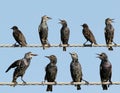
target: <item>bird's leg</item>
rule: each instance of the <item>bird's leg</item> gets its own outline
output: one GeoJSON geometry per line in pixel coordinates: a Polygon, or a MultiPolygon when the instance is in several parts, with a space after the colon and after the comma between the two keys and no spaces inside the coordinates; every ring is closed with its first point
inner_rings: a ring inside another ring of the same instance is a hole
{"type": "Polygon", "coordinates": [[[112,86],[112,81],[110,79],[108,86],[108,88],[111,84],[112,86]]]}
{"type": "Polygon", "coordinates": [[[21,77],[21,81],[22,80],[24,85],[27,83],[24,81],[22,75],[21,77]]]}
{"type": "Polygon", "coordinates": [[[44,85],[45,85],[46,80],[45,80],[41,82],[43,86],[44,85]]]}
{"type": "Polygon", "coordinates": [[[47,43],[48,47],[52,47],[51,46],[48,40],[47,39],[47,43]]]}
{"type": "Polygon", "coordinates": [[[14,45],[13,43],[13,47],[19,47],[19,44],[18,46],[16,41],[14,45]]]}
{"type": "Polygon", "coordinates": [[[59,47],[62,47],[62,43],[60,41],[59,47]]]}
{"type": "Polygon", "coordinates": [[[57,83],[58,82],[54,81],[55,85],[57,85],[57,83]]]}
{"type": "Polygon", "coordinates": [[[74,81],[71,81],[72,86],[74,83],[74,81]]]}
{"type": "Polygon", "coordinates": [[[84,44],[83,42],[83,46],[86,46],[86,43],[89,41],[87,40],[84,44]]]}
{"type": "Polygon", "coordinates": [[[13,84],[9,85],[14,87],[18,84],[17,83],[16,81],[12,81],[13,84]]]}
{"type": "Polygon", "coordinates": [[[114,45],[118,45],[114,42],[113,40],[114,45]]]}
{"type": "Polygon", "coordinates": [[[89,82],[83,79],[82,79],[88,86],[89,82]]]}

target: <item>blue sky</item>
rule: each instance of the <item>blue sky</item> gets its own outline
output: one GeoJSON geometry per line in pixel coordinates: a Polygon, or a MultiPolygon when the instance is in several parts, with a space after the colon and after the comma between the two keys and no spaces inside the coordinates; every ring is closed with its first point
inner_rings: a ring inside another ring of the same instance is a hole
{"type": "MultiPolygon", "coordinates": [[[[100,0],[101,1],[93,0],[66,0],[24,0],[17,1],[15,0],[4,0],[0,2],[0,44],[11,44],[16,43],[12,35],[12,31],[10,28],[14,25],[18,26],[25,36],[28,44],[41,44],[39,39],[38,30],[38,26],[40,23],[42,15],[48,15],[53,19],[48,21],[49,31],[49,35],[48,39],[51,44],[60,44],[60,30],[61,26],[59,23],[58,25],[59,19],[65,19],[67,22],[70,29],[70,37],[69,44],[82,44],[86,41],[82,34],[82,28],[80,25],[84,23],[87,23],[94,34],[98,44],[105,44],[104,35],[104,29],[105,25],[104,23],[105,19],[109,17],[115,19],[113,25],[115,29],[115,34],[114,41],[119,44],[120,42],[120,38],[119,40],[120,34],[119,32],[120,28],[120,14],[118,11],[120,8],[118,0],[104,0],[106,1],[100,0]]],[[[108,51],[107,48],[103,47],[84,48],[80,47],[68,48],[66,52],[62,52],[62,48],[56,47],[58,48],[52,48],[44,50],[41,48],[0,48],[1,61],[0,64],[1,65],[0,70],[0,82],[11,82],[14,69],[10,70],[6,75],[5,71],[10,64],[16,60],[22,58],[26,52],[30,51],[39,55],[39,56],[33,58],[30,66],[27,70],[25,76],[24,74],[24,79],[28,82],[40,82],[44,80],[45,70],[45,66],[49,63],[48,59],[43,56],[45,56],[53,54],[57,56],[58,60],[57,64],[58,68],[58,72],[57,76],[56,81],[61,82],[70,82],[72,81],[70,73],[70,67],[71,57],[68,52],[75,52],[78,54],[80,63],[81,63],[83,72],[83,78],[90,82],[100,82],[99,70],[100,60],[96,58],[96,53],[104,52],[108,55],[109,59],[112,64],[113,68],[112,81],[115,82],[120,81],[120,69],[119,65],[120,47],[114,47],[114,51],[108,51]]],[[[63,92],[74,93],[108,93],[119,92],[120,90],[119,85],[114,85],[110,86],[109,90],[105,91],[102,90],[101,86],[88,86],[84,85],[80,87],[83,88],[78,92],[75,87],[70,85],[71,86],[54,86],[53,93],[59,93],[63,92]]],[[[46,86],[18,86],[14,87],[6,86],[0,86],[0,93],[10,93],[8,92],[15,93],[46,93],[46,86]]],[[[17,82],[21,82],[20,78],[18,78],[17,82]]]]}

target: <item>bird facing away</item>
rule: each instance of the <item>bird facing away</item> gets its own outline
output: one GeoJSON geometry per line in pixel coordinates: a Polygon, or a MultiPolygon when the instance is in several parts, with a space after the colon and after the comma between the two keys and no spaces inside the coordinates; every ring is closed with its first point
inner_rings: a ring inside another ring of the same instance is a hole
{"type": "MultiPolygon", "coordinates": [[[[62,44],[67,44],[65,45],[69,46],[68,42],[69,40],[70,31],[68,27],[67,26],[67,22],[64,20],[60,20],[60,22],[59,22],[62,26],[61,30],[60,31],[61,38],[62,44]]],[[[66,51],[66,47],[63,47],[63,51],[66,51]]],[[[60,45],[61,47],[61,44],[60,45]]]]}
{"type": "Polygon", "coordinates": [[[51,18],[45,15],[44,15],[41,20],[41,22],[38,28],[39,35],[41,43],[43,47],[43,49],[45,49],[45,45],[49,46],[50,48],[50,45],[48,41],[48,27],[47,22],[50,18],[51,20],[51,18]]]}
{"type": "Polygon", "coordinates": [[[95,44],[97,45],[95,38],[93,34],[89,28],[89,26],[85,23],[82,25],[81,25],[83,28],[82,32],[86,40],[87,40],[84,44],[85,46],[88,41],[91,43],[91,47],[94,43],[95,44]]]}
{"type": "Polygon", "coordinates": [[[37,54],[32,54],[32,52],[29,52],[25,54],[24,58],[17,60],[10,65],[6,71],[6,74],[11,68],[15,68],[13,75],[13,80],[11,81],[15,84],[13,85],[14,87],[17,83],[17,81],[16,81],[18,77],[21,77],[21,79],[25,85],[26,82],[23,80],[23,77],[27,68],[29,67],[31,60],[33,56],[37,56],[37,54]]]}
{"type": "MultiPolygon", "coordinates": [[[[47,80],[49,82],[55,82],[56,83],[55,79],[56,79],[57,72],[57,68],[56,63],[57,63],[57,59],[55,55],[50,55],[52,56],[44,56],[50,59],[50,63],[47,65],[45,69],[46,73],[44,79],[45,80],[47,80]]],[[[47,85],[47,87],[46,91],[51,91],[52,93],[52,85],[47,85]]]]}
{"type": "MultiPolygon", "coordinates": [[[[109,81],[111,85],[112,83],[111,79],[112,73],[112,66],[108,59],[107,55],[104,53],[100,53],[102,54],[96,54],[99,56],[97,57],[101,59],[100,70],[100,74],[101,82],[105,82],[109,81]]],[[[109,85],[102,84],[102,86],[103,90],[107,90],[109,86],[109,85]]]]}
{"type": "MultiPolygon", "coordinates": [[[[21,44],[21,47],[23,47],[27,46],[27,43],[25,38],[23,34],[18,28],[17,26],[14,26],[10,29],[13,29],[13,36],[16,41],[20,46],[21,44]]],[[[14,45],[15,47],[19,45],[16,45],[16,42],[14,45]]]]}
{"type": "MultiPolygon", "coordinates": [[[[82,73],[82,69],[81,65],[78,60],[78,56],[77,53],[73,52],[74,53],[70,53],[70,54],[72,58],[72,62],[70,64],[70,69],[72,80],[73,80],[72,83],[75,82],[80,82],[84,79],[82,79],[83,74],[82,73]]],[[[80,85],[74,85],[77,86],[77,90],[80,90],[81,89],[80,85]]],[[[85,79],[84,81],[88,84],[88,83],[85,79]]]]}
{"type": "Polygon", "coordinates": [[[104,35],[105,33],[105,40],[108,47],[108,50],[113,50],[112,46],[109,45],[112,44],[112,41],[115,45],[117,44],[113,41],[114,35],[114,29],[111,23],[112,23],[114,19],[107,18],[105,21],[105,26],[106,24],[104,35]]]}

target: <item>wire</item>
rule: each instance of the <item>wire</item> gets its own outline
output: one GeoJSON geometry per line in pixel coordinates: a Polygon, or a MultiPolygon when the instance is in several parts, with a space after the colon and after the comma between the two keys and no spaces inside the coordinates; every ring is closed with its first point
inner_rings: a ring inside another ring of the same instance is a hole
{"type": "MultiPolygon", "coordinates": [[[[102,82],[104,83],[98,82],[89,82],[89,84],[87,84],[84,82],[72,82],[74,83],[68,82],[28,82],[25,84],[21,83],[23,82],[18,82],[17,86],[18,85],[22,85],[20,86],[29,85],[75,85],[79,84],[84,85],[96,85],[107,84],[111,84],[108,82],[102,82]]],[[[3,86],[9,86],[15,84],[11,82],[0,82],[0,85],[3,86]]],[[[111,86],[112,85],[120,85],[120,82],[112,82],[111,86]]]]}
{"type": "MultiPolygon", "coordinates": [[[[50,48],[51,47],[65,47],[63,46],[69,47],[107,47],[107,45],[105,44],[92,45],[92,46],[90,44],[86,45],[80,44],[70,44],[69,46],[65,45],[61,45],[61,46],[58,44],[51,44],[50,48]]],[[[42,45],[40,44],[29,44],[25,47],[42,47],[42,45]]],[[[0,44],[0,47],[14,47],[14,45],[12,44],[0,44]]],[[[120,47],[120,44],[116,44],[118,45],[110,45],[108,46],[116,47],[120,47]]],[[[21,46],[16,46],[19,47],[21,46]]],[[[47,45],[46,46],[47,48],[47,45]]]]}

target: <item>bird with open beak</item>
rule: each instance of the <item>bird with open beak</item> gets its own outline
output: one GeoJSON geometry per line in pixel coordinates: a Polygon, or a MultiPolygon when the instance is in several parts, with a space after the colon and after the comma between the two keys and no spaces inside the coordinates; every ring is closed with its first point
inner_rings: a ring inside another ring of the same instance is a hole
{"type": "Polygon", "coordinates": [[[103,90],[107,90],[110,84],[111,84],[112,84],[111,78],[112,76],[112,65],[108,59],[108,55],[107,57],[106,53],[102,53],[100,54],[96,54],[98,55],[97,58],[99,58],[101,60],[100,69],[100,74],[101,82],[108,82],[108,81],[111,83],[107,85],[108,84],[102,84],[102,86],[103,90]]]}
{"type": "Polygon", "coordinates": [[[105,41],[107,45],[108,49],[109,50],[113,50],[112,46],[111,46],[113,42],[115,46],[116,45],[118,45],[114,42],[113,38],[114,40],[114,26],[113,28],[112,24],[114,21],[113,22],[114,19],[107,18],[106,20],[105,18],[105,25],[106,25],[104,30],[106,31],[104,33],[105,37],[105,41]]]}
{"type": "Polygon", "coordinates": [[[23,77],[26,71],[30,64],[31,60],[33,56],[37,56],[37,54],[33,54],[32,52],[27,52],[29,53],[25,53],[24,58],[14,61],[8,68],[6,71],[6,74],[11,68],[15,68],[13,75],[13,79],[12,82],[14,83],[13,86],[16,86],[17,82],[18,81],[16,81],[18,77],[21,77],[21,79],[25,85],[26,83],[23,79],[23,77]]]}

